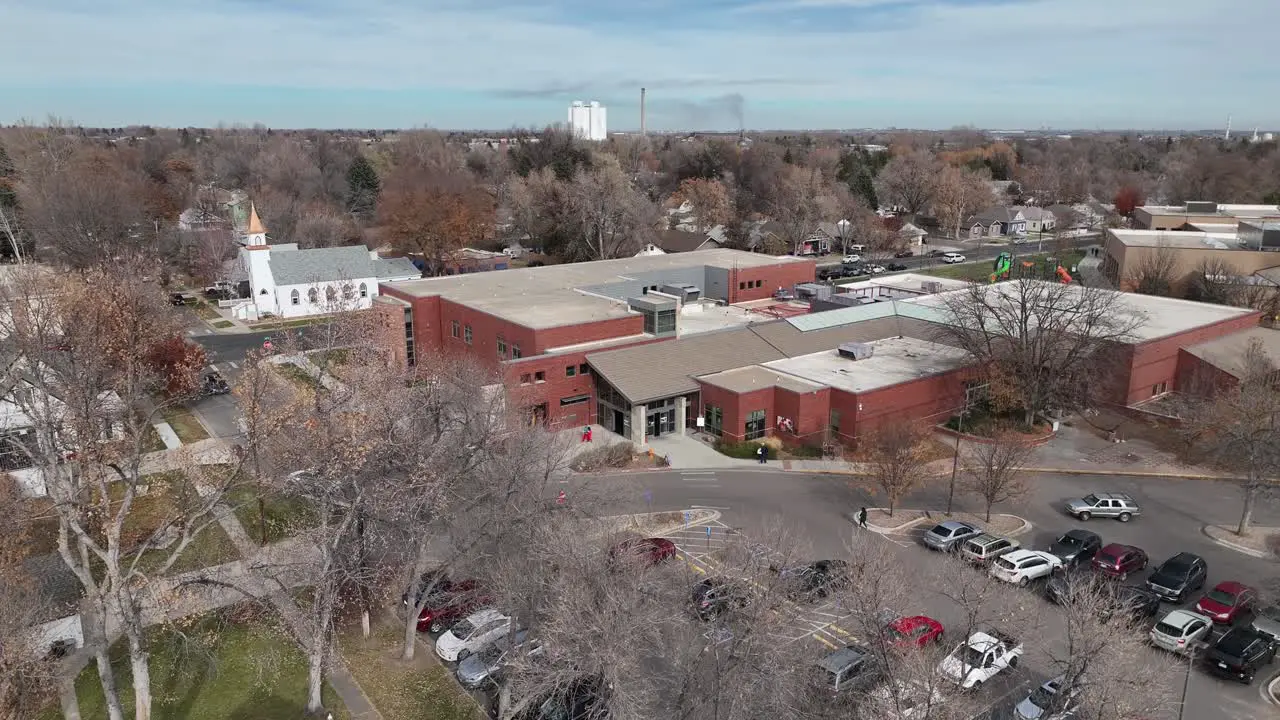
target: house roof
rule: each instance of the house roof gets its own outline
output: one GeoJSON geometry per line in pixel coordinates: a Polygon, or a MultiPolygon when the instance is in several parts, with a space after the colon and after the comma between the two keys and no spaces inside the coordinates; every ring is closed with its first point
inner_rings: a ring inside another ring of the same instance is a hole
{"type": "Polygon", "coordinates": [[[1256,343],[1265,354],[1275,363],[1280,364],[1280,330],[1261,327],[1255,327],[1206,342],[1184,348],[1189,353],[1199,358],[1236,378],[1241,378],[1246,370],[1245,359],[1249,348],[1256,343]]]}
{"type": "Polygon", "coordinates": [[[1055,217],[1054,213],[1044,208],[1033,206],[1013,206],[1010,210],[1021,212],[1026,220],[1041,220],[1052,219],[1055,217]]]}
{"type": "Polygon", "coordinates": [[[250,213],[248,223],[246,229],[246,234],[266,234],[266,230],[256,211],[256,208],[251,202],[250,207],[250,213]]]}
{"type": "Polygon", "coordinates": [[[272,248],[269,264],[276,285],[293,285],[320,282],[330,282],[371,278],[382,279],[421,275],[414,265],[406,258],[374,259],[368,249],[361,245],[353,246],[309,249],[305,250],[272,248]]]}
{"type": "Polygon", "coordinates": [[[988,225],[993,222],[999,222],[1003,223],[1014,222],[1017,213],[1017,209],[1006,206],[994,206],[979,213],[974,216],[977,220],[988,225]]]}
{"type": "Polygon", "coordinates": [[[656,245],[666,252],[673,253],[689,252],[699,249],[711,239],[706,234],[675,229],[662,231],[658,235],[656,245]]]}
{"type": "Polygon", "coordinates": [[[806,393],[821,389],[823,385],[759,365],[752,365],[697,377],[698,382],[722,388],[736,394],[740,394],[771,387],[778,387],[798,393],[806,393]]]}
{"type": "Polygon", "coordinates": [[[23,563],[24,569],[34,582],[35,590],[43,602],[36,621],[47,622],[74,614],[82,592],[81,584],[57,552],[27,558],[23,563]]]}

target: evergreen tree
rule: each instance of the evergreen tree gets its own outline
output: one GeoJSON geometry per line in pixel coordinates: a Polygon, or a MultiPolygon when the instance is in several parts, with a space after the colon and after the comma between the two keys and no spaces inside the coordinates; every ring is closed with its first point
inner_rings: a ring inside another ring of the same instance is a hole
{"type": "Polygon", "coordinates": [[[3,145],[0,145],[0,209],[11,210],[16,209],[17,201],[15,186],[17,175],[16,168],[3,145]]]}
{"type": "Polygon", "coordinates": [[[352,162],[347,172],[348,194],[348,211],[362,217],[369,217],[375,208],[380,191],[380,182],[376,170],[363,154],[358,154],[352,162]]]}

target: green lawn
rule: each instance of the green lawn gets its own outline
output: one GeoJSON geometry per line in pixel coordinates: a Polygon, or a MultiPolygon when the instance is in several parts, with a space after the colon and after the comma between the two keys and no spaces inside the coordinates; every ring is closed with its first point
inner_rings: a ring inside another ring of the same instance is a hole
{"type": "MultiPolygon", "coordinates": [[[[302,717],[305,704],[307,669],[305,656],[295,641],[281,629],[275,617],[247,604],[204,616],[191,625],[176,629],[157,627],[148,630],[151,646],[151,671],[154,717],[193,720],[260,720],[302,717]]],[[[106,709],[96,668],[92,663],[77,677],[76,688],[82,717],[86,720],[106,718],[106,709]]],[[[130,668],[122,641],[112,648],[113,665],[127,718],[133,715],[130,668]]],[[[350,718],[336,695],[326,685],[323,700],[337,719],[350,718]]],[[[60,720],[60,708],[55,705],[40,716],[40,720],[60,720]]]]}
{"type": "MultiPolygon", "coordinates": [[[[952,279],[967,280],[973,282],[989,282],[995,260],[993,258],[974,262],[949,265],[940,264],[936,266],[918,270],[923,274],[952,279]]],[[[1016,277],[1022,262],[1042,263],[1051,253],[1044,253],[1024,255],[1013,249],[1013,270],[1012,277],[1016,277]]],[[[1077,264],[1085,255],[1082,251],[1072,250],[1059,257],[1058,264],[1068,269],[1077,264]]]]}
{"type": "Polygon", "coordinates": [[[163,418],[172,428],[182,443],[187,444],[209,438],[209,433],[189,409],[181,407],[171,407],[164,408],[161,412],[163,418]]]}
{"type": "Polygon", "coordinates": [[[223,329],[232,327],[236,324],[231,321],[227,320],[218,320],[211,323],[212,327],[219,329],[223,329]]]}
{"type": "Polygon", "coordinates": [[[316,523],[316,515],[311,505],[300,499],[276,495],[268,490],[264,490],[264,501],[260,510],[257,490],[251,483],[233,488],[227,495],[227,504],[231,506],[250,538],[256,542],[262,542],[263,532],[263,515],[265,519],[267,543],[275,542],[296,534],[302,529],[313,527],[316,523]]]}
{"type": "Polygon", "coordinates": [[[483,716],[473,699],[467,695],[451,676],[451,672],[440,665],[427,648],[418,646],[414,661],[407,663],[399,659],[402,640],[402,628],[387,621],[374,626],[368,639],[363,638],[357,627],[341,634],[338,639],[341,652],[357,681],[385,720],[481,720],[483,716]]]}
{"type": "Polygon", "coordinates": [[[202,320],[213,321],[220,320],[222,317],[212,305],[202,299],[200,299],[190,306],[202,320]]]}
{"type": "Polygon", "coordinates": [[[255,330],[268,330],[283,329],[307,326],[328,319],[327,315],[309,318],[290,320],[281,320],[273,319],[251,324],[248,326],[255,330]]]}
{"type": "Polygon", "coordinates": [[[290,363],[283,363],[275,366],[276,372],[299,388],[316,391],[322,391],[323,387],[316,378],[313,377],[297,365],[290,363]]]}

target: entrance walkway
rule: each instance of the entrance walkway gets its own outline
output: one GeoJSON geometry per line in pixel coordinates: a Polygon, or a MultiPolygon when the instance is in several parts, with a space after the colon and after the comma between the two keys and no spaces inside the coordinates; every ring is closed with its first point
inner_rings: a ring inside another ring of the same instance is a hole
{"type": "Polygon", "coordinates": [[[709,444],[691,435],[673,433],[649,439],[645,447],[652,449],[655,454],[668,456],[671,467],[676,469],[717,468],[740,466],[759,466],[758,461],[728,457],[718,452],[709,444]]]}

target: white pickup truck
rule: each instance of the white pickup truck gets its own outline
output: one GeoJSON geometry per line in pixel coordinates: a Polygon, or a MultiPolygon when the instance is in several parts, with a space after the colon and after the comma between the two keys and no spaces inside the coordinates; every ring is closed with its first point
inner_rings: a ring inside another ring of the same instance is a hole
{"type": "Polygon", "coordinates": [[[1006,668],[1016,667],[1023,650],[1022,645],[1012,637],[997,630],[991,629],[974,633],[941,662],[938,671],[964,689],[976,689],[1006,668]]]}

